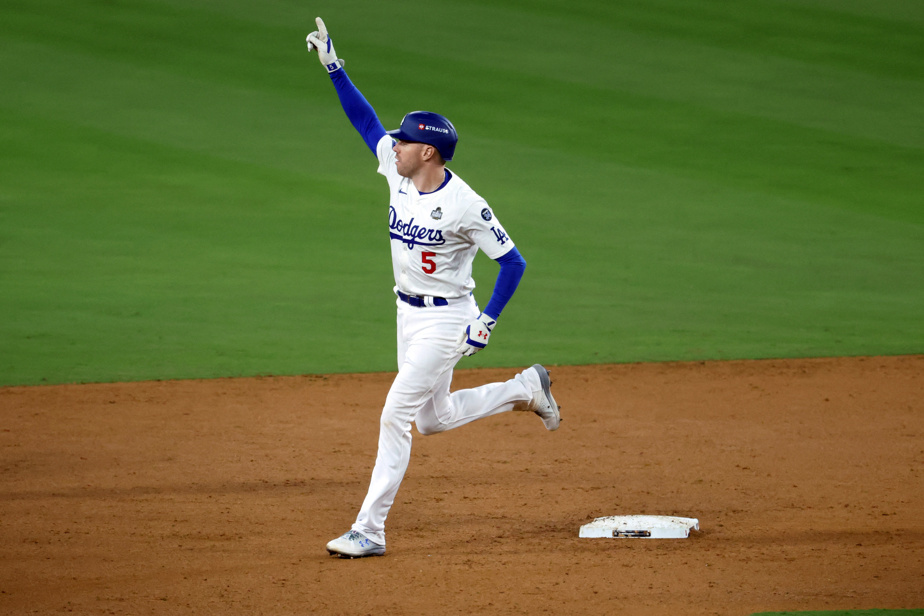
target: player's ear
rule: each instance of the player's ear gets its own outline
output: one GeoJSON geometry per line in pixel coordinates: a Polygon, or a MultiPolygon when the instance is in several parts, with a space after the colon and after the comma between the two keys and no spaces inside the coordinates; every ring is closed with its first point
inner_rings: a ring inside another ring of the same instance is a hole
{"type": "Polygon", "coordinates": [[[424,160],[428,161],[432,160],[440,163],[445,164],[439,152],[436,148],[437,147],[427,144],[422,153],[424,160]]]}

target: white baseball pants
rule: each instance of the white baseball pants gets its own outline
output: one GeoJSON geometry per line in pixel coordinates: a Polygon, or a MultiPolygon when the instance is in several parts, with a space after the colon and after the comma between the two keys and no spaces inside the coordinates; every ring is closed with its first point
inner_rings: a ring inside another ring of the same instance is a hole
{"type": "Polygon", "coordinates": [[[450,306],[414,307],[397,300],[397,336],[399,372],[387,396],[381,417],[377,457],[368,492],[352,529],[362,533],[374,542],[385,546],[384,524],[409,462],[412,442],[411,423],[415,422],[420,434],[428,435],[452,429],[481,418],[517,409],[525,409],[541,386],[536,370],[527,370],[504,383],[494,383],[449,394],[453,368],[462,356],[456,351],[463,328],[468,321],[477,318],[479,311],[473,297],[450,300],[450,306]]]}

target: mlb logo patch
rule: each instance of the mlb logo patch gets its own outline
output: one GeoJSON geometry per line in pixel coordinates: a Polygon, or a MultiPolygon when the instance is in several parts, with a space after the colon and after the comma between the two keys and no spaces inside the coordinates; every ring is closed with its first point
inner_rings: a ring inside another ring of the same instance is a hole
{"type": "Polygon", "coordinates": [[[422,123],[418,125],[418,129],[422,131],[423,130],[425,129],[425,125],[422,123]]]}

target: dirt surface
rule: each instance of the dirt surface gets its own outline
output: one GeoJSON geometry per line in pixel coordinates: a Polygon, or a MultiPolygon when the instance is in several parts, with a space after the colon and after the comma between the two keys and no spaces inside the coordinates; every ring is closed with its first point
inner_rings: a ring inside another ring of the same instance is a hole
{"type": "MultiPolygon", "coordinates": [[[[411,465],[388,521],[388,553],[382,558],[342,560],[327,555],[324,543],[349,529],[365,493],[374,458],[380,408],[393,376],[382,374],[0,388],[0,613],[163,614],[745,614],[771,610],[924,607],[924,356],[874,358],[650,364],[553,368],[554,391],[564,409],[562,429],[550,434],[533,413],[508,413],[432,437],[415,434],[411,465]],[[597,516],[655,514],[697,517],[703,530],[687,539],[579,539],[577,530],[597,516]]],[[[455,389],[510,378],[516,370],[456,371],[455,389]]]]}

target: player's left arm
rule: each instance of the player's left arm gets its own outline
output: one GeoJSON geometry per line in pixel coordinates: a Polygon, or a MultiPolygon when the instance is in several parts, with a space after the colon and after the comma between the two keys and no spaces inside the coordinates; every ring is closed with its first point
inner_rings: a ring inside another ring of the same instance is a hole
{"type": "Polygon", "coordinates": [[[465,327],[460,338],[460,345],[458,351],[464,355],[471,356],[486,346],[489,340],[490,334],[503,310],[515,292],[525,271],[526,262],[515,246],[503,255],[493,260],[499,262],[500,268],[490,300],[482,313],[465,327]]]}
{"type": "Polygon", "coordinates": [[[492,295],[483,313],[496,321],[516,290],[525,271],[526,262],[515,246],[503,256],[494,259],[499,263],[500,268],[492,295]]]}

